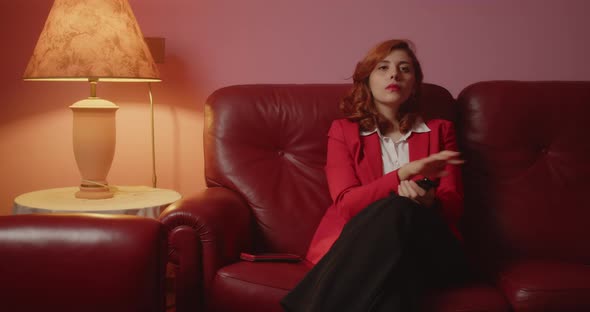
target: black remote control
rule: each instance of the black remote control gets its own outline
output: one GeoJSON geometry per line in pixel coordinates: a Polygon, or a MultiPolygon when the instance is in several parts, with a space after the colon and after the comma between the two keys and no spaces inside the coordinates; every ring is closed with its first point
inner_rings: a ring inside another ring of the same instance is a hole
{"type": "Polygon", "coordinates": [[[420,187],[427,191],[432,188],[438,186],[438,182],[433,181],[427,178],[425,178],[415,181],[420,187]]]}

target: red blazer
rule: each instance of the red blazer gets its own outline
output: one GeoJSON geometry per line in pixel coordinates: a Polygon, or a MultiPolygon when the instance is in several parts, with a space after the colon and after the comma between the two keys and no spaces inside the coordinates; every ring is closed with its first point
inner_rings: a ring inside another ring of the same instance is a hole
{"type": "MultiPolygon", "coordinates": [[[[327,210],[318,227],[312,241],[306,257],[312,263],[317,263],[329,249],[338,237],[345,223],[374,201],[388,196],[392,191],[397,193],[397,189],[400,182],[396,170],[383,176],[383,167],[379,137],[376,132],[367,136],[361,136],[358,123],[343,119],[333,121],[328,134],[327,161],[325,169],[330,192],[333,203],[327,210]]],[[[410,161],[420,159],[437,152],[444,150],[457,150],[456,137],[453,124],[447,120],[434,119],[426,122],[431,131],[422,133],[412,133],[408,139],[410,161]]],[[[463,211],[463,189],[459,167],[450,165],[447,167],[448,175],[440,179],[440,184],[436,190],[436,197],[440,204],[438,208],[451,229],[459,239],[461,238],[457,228],[457,223],[463,211]]]]}

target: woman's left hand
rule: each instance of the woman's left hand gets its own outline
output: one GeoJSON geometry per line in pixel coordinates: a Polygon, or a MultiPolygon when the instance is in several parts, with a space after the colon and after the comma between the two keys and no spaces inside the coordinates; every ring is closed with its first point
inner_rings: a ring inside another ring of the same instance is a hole
{"type": "Polygon", "coordinates": [[[413,200],[426,207],[430,207],[434,205],[435,197],[435,188],[431,188],[430,190],[426,191],[419,186],[414,181],[410,180],[404,180],[399,183],[398,189],[398,195],[409,198],[413,200]]]}

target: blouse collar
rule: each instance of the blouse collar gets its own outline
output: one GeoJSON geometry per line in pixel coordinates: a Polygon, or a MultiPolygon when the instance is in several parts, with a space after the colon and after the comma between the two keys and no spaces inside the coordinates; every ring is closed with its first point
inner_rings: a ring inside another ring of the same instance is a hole
{"type": "MultiPolygon", "coordinates": [[[[402,141],[407,140],[412,133],[421,133],[430,132],[431,130],[421,118],[417,118],[414,123],[413,127],[398,140],[398,142],[402,141]]],[[[383,136],[377,126],[376,128],[370,131],[361,131],[360,134],[362,136],[367,136],[372,134],[376,132],[378,134],[380,139],[383,140],[383,136]]]]}

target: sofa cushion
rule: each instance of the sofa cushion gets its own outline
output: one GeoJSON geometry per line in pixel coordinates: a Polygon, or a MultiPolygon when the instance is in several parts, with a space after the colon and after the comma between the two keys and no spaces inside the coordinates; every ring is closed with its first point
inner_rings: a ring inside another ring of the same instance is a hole
{"type": "Polygon", "coordinates": [[[510,265],[501,272],[500,285],[511,303],[515,311],[519,312],[524,311],[590,311],[590,265],[544,261],[523,261],[510,265]]]}
{"type": "Polygon", "coordinates": [[[507,301],[499,290],[490,285],[479,283],[472,283],[461,287],[438,290],[430,294],[426,297],[422,311],[453,312],[506,312],[510,311],[510,307],[507,301]]]}
{"type": "Polygon", "coordinates": [[[270,311],[281,311],[279,303],[282,298],[297,284],[310,269],[311,266],[306,262],[294,263],[260,262],[249,262],[243,261],[224,267],[218,271],[213,284],[211,299],[209,306],[214,311],[255,311],[259,312],[270,311]]]}
{"type": "Polygon", "coordinates": [[[458,98],[463,117],[459,132],[466,162],[463,167],[465,188],[464,232],[467,245],[484,258],[480,260],[504,258],[553,258],[576,262],[590,262],[590,249],[584,239],[575,239],[590,236],[590,209],[584,204],[587,200],[588,178],[590,174],[590,141],[582,136],[590,132],[588,117],[590,113],[590,82],[533,82],[493,81],[474,84],[463,90],[458,98]]]}
{"type": "MultiPolygon", "coordinates": [[[[235,310],[246,311],[282,311],[279,304],[281,299],[297,284],[310,269],[309,265],[305,263],[291,264],[287,263],[239,262],[220,269],[215,279],[210,304],[213,311],[231,311],[235,310]]],[[[499,291],[488,285],[482,284],[470,284],[462,287],[433,292],[424,302],[424,311],[467,311],[505,312],[510,310],[507,302],[499,291]]]]}

